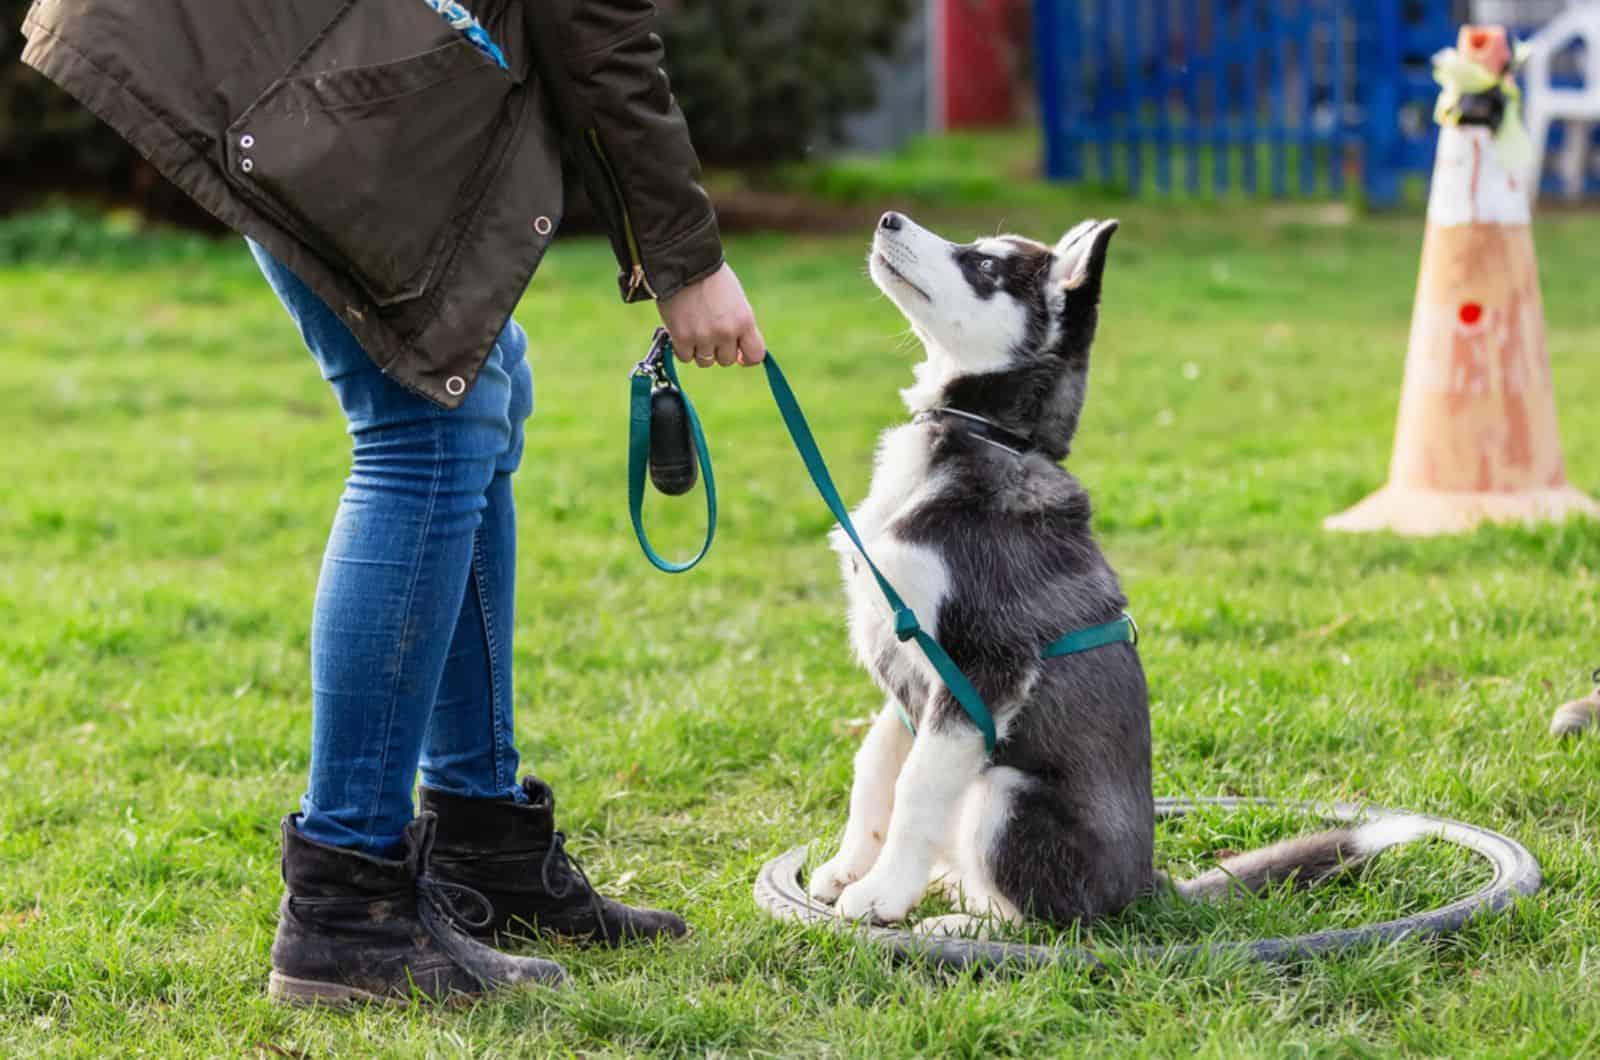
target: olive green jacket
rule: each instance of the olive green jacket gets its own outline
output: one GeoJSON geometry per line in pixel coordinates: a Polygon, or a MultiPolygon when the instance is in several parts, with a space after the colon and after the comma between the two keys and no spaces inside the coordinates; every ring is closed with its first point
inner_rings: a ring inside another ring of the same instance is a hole
{"type": "Polygon", "coordinates": [[[459,405],[552,239],[564,208],[560,156],[567,152],[610,224],[624,299],[666,298],[721,266],[722,254],[715,215],[699,181],[699,166],[664,72],[650,0],[467,0],[506,58],[507,71],[418,0],[36,0],[23,27],[28,40],[23,59],[90,107],[176,184],[227,225],[262,244],[308,284],[350,328],[379,366],[399,382],[449,408],[459,405]]]}

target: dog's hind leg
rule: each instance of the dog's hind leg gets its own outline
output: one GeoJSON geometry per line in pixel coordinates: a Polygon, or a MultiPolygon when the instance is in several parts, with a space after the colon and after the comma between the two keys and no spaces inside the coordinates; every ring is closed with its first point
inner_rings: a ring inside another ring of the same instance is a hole
{"type": "Polygon", "coordinates": [[[896,782],[912,746],[912,736],[901,720],[895,704],[891,699],[881,710],[856,755],[848,820],[840,849],[834,857],[813,872],[807,889],[812,897],[827,903],[833,903],[846,887],[865,876],[874,865],[884,844],[891,820],[896,782]]]}
{"type": "Polygon", "coordinates": [[[949,852],[955,866],[942,880],[948,897],[961,912],[919,921],[915,930],[927,934],[984,938],[996,924],[1019,924],[1023,918],[1016,906],[1004,897],[994,879],[992,857],[1013,812],[1013,791],[1027,779],[1013,768],[992,767],[984,771],[965,796],[949,852]]]}
{"type": "MultiPolygon", "coordinates": [[[[965,793],[984,769],[984,746],[980,733],[963,721],[945,720],[922,730],[917,736],[894,790],[893,813],[884,847],[871,871],[841,893],[836,906],[841,916],[889,923],[902,921],[926,890],[934,864],[948,844],[965,793]]],[[[923,717],[938,718],[941,712],[929,711],[923,717]]]]}

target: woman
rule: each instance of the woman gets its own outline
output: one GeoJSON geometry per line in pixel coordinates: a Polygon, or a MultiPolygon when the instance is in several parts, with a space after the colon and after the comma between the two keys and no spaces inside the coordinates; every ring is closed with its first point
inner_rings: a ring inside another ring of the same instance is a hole
{"type": "Polygon", "coordinates": [[[625,302],[653,298],[682,358],[704,366],[758,363],[766,349],[738,280],[723,260],[715,216],[698,180],[698,164],[664,73],[649,0],[483,0],[470,12],[450,0],[168,0],[39,0],[27,18],[25,60],[80,99],[196,200],[243,235],[348,417],[354,461],[324,558],[312,620],[312,753],[308,792],[282,823],[284,885],[269,992],[289,1003],[433,999],[564,977],[554,962],[502,953],[483,943],[531,932],[608,943],[684,935],[681,918],[600,898],[566,854],[549,788],[533,776],[518,780],[510,673],[516,531],[511,485],[533,399],[525,332],[509,317],[555,232],[563,196],[560,154],[568,154],[609,223],[625,302]],[[411,792],[421,766],[423,813],[414,817],[411,792]]]}

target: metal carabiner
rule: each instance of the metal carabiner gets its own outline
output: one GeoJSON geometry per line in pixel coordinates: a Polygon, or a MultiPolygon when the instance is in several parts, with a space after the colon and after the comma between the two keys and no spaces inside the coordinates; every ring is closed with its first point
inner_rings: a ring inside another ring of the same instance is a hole
{"type": "Polygon", "coordinates": [[[665,359],[673,355],[670,337],[666,329],[657,327],[651,346],[645,357],[635,364],[630,376],[645,376],[652,379],[656,388],[672,387],[672,380],[668,374],[665,359]]]}

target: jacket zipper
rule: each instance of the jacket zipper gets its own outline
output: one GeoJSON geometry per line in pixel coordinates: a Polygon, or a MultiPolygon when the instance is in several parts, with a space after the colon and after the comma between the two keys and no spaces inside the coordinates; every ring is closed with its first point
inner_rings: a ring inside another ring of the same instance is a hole
{"type": "Polygon", "coordinates": [[[658,297],[646,278],[642,257],[620,184],[613,168],[600,143],[597,131],[592,128],[586,131],[589,146],[604,170],[613,192],[632,266],[627,295],[630,300],[641,287],[654,299],[658,297]]]}

